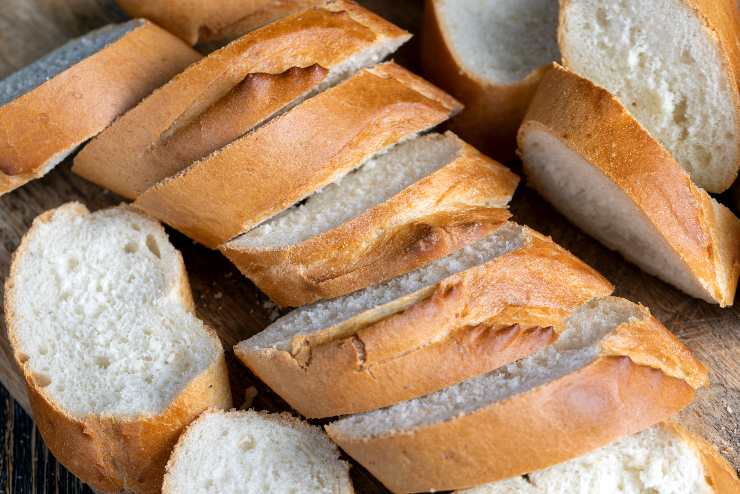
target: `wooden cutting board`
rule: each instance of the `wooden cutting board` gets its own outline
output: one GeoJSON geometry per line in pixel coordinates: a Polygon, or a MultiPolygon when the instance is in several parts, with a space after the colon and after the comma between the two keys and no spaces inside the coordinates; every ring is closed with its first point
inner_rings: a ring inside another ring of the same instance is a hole
{"type": "MultiPolygon", "coordinates": [[[[675,332],[711,370],[711,387],[701,392],[698,401],[682,414],[682,419],[689,427],[715,443],[736,468],[740,468],[740,308],[722,309],[694,300],[635,268],[570,225],[536,194],[522,186],[512,202],[513,218],[546,234],[601,272],[617,286],[616,294],[646,305],[658,319],[675,332]]],[[[110,0],[4,0],[0,14],[0,79],[70,39],[107,23],[121,21],[125,18],[110,0]]],[[[200,316],[218,331],[227,349],[266,326],[275,310],[261,293],[219,254],[202,247],[175,232],[171,232],[173,243],[184,255],[200,316]]],[[[81,201],[93,210],[120,203],[119,198],[71,174],[68,159],[46,177],[0,198],[0,276],[7,277],[12,253],[35,217],[42,212],[72,200],[81,201]]],[[[230,362],[235,397],[239,400],[252,385],[258,392],[253,407],[271,410],[288,410],[287,406],[231,357],[230,362]]],[[[422,1],[367,0],[364,4],[418,35],[422,8],[422,1]]],[[[3,316],[3,329],[0,335],[0,380],[22,407],[29,410],[24,384],[14,365],[6,336],[3,316]]],[[[352,471],[358,493],[387,492],[359,466],[352,471]]],[[[395,58],[417,72],[418,39],[404,48],[395,58]]]]}

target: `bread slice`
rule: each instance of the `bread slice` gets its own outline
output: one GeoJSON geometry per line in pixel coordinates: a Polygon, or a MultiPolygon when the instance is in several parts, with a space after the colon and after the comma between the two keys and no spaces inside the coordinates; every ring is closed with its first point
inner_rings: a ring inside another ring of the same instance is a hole
{"type": "Polygon", "coordinates": [[[672,158],[668,151],[649,135],[607,91],[556,65],[544,78],[519,133],[520,152],[529,183],[566,216],[582,229],[642,268],[695,297],[724,306],[732,305],[740,273],[740,222],[729,210],[712,199],[707,193],[693,185],[689,176],[672,158]]]}
{"type": "Polygon", "coordinates": [[[349,475],[349,464],[339,459],[339,450],[318,427],[312,426],[287,414],[270,414],[250,411],[208,411],[190,425],[179,441],[169,461],[162,494],[206,494],[216,492],[226,494],[282,494],[287,493],[350,494],[354,492],[349,475]]]}
{"type": "Polygon", "coordinates": [[[251,33],[219,50],[190,67],[125,115],[84,149],[75,159],[74,173],[129,199],[134,199],[148,188],[186,168],[189,164],[224,146],[312,95],[340,81],[359,68],[373,64],[397,49],[410,35],[352,2],[343,0],[330,0],[322,7],[283,19],[251,33]]]}
{"type": "Polygon", "coordinates": [[[85,141],[99,133],[121,114],[200,56],[177,38],[147,21],[134,20],[123,24],[110,25],[73,40],[19,71],[0,81],[0,195],[46,174],[85,141]]]}
{"type": "Polygon", "coordinates": [[[441,123],[460,108],[455,100],[430,84],[393,63],[386,63],[359,72],[346,81],[307,100],[288,112],[141,194],[135,202],[136,206],[207,246],[216,247],[272,217],[358,167],[366,160],[399,142],[412,137],[441,123]]]}
{"type": "Polygon", "coordinates": [[[505,162],[513,158],[516,145],[516,132],[547,65],[560,59],[557,38],[558,0],[491,0],[484,2],[477,0],[427,0],[422,41],[422,63],[426,76],[466,104],[464,111],[453,120],[451,128],[478,148],[497,159],[505,162]]]}
{"type": "Polygon", "coordinates": [[[215,333],[194,316],[189,284],[180,254],[171,246],[161,225],[124,206],[90,214],[80,203],[69,203],[38,217],[16,251],[5,289],[5,307],[8,335],[15,359],[25,378],[34,419],[48,447],[60,462],[89,485],[106,492],[159,493],[167,457],[183,428],[206,408],[232,406],[222,347],[215,333]]]}
{"type": "Polygon", "coordinates": [[[733,494],[740,491],[740,483],[734,470],[716,450],[703,439],[690,433],[677,424],[670,422],[660,424],[634,435],[626,437],[582,457],[529,474],[525,477],[518,477],[457,492],[461,494],[589,494],[597,492],[620,494],[639,494],[648,492],[658,494],[690,493],[695,494],[733,494]]]}
{"type": "Polygon", "coordinates": [[[516,360],[550,343],[563,328],[564,321],[575,308],[592,298],[607,295],[614,289],[604,278],[549,239],[517,224],[507,223],[489,235],[419,269],[358,292],[298,309],[279,319],[262,332],[236,346],[235,353],[248,367],[299,412],[308,417],[326,417],[371,410],[434,391],[516,360]]]}
{"type": "Polygon", "coordinates": [[[535,354],[504,367],[429,395],[371,412],[351,416],[329,424],[327,430],[331,438],[346,452],[365,467],[393,492],[415,492],[466,488],[534,471],[571,459],[666,419],[691,402],[696,389],[707,383],[707,372],[683,345],[642,307],[620,298],[608,297],[587,302],[567,319],[564,330],[556,341],[535,354]]]}
{"type": "Polygon", "coordinates": [[[371,158],[358,169],[310,196],[302,203],[289,209],[221,247],[222,252],[228,257],[274,301],[283,306],[297,306],[343,295],[412,270],[449,253],[497,228],[509,216],[503,208],[509,203],[519,179],[506,168],[484,156],[451,133],[443,135],[432,133],[400,144],[384,154],[371,158]]]}
{"type": "Polygon", "coordinates": [[[120,7],[132,17],[141,17],[150,19],[191,44],[232,39],[278,19],[325,2],[321,0],[161,0],[154,2],[150,0],[116,0],[120,7]]]}
{"type": "Polygon", "coordinates": [[[740,160],[740,22],[736,0],[670,0],[605,2],[601,0],[563,0],[559,36],[564,66],[612,92],[620,101],[653,136],[666,147],[697,184],[710,192],[722,192],[730,186],[737,176],[740,160]]]}

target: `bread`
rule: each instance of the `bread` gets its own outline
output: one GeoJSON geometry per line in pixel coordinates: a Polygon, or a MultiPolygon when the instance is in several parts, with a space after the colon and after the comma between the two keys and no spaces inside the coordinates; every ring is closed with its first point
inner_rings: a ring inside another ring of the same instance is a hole
{"type": "Polygon", "coordinates": [[[110,25],[71,41],[28,66],[0,81],[0,195],[46,174],[85,141],[99,133],[121,114],[200,56],[174,36],[147,21],[135,20],[122,24],[110,25]]]}
{"type": "Polygon", "coordinates": [[[347,414],[370,410],[429,393],[516,360],[550,343],[563,329],[564,320],[577,307],[592,298],[610,294],[613,287],[597,273],[547,238],[517,224],[506,223],[491,234],[421,268],[383,283],[349,295],[298,309],[279,319],[262,332],[235,346],[235,353],[254,373],[304,416],[312,418],[347,414]]]}
{"type": "Polygon", "coordinates": [[[465,110],[453,120],[451,128],[482,151],[504,162],[513,159],[516,147],[516,132],[548,63],[559,60],[557,38],[558,0],[490,0],[486,2],[475,0],[426,0],[421,55],[425,75],[466,104],[465,110]]]}
{"type": "Polygon", "coordinates": [[[133,199],[150,187],[186,168],[192,161],[206,156],[317,92],[336,83],[360,68],[379,61],[408,39],[409,34],[349,1],[327,1],[326,6],[283,19],[251,33],[208,56],[199,63],[193,65],[143,101],[82,150],[76,158],[73,172],[126,198],[133,199]]]}
{"type": "Polygon", "coordinates": [[[203,160],[197,162],[179,174],[163,181],[141,194],[135,202],[136,206],[207,246],[217,247],[286,209],[356,168],[369,158],[444,121],[460,107],[456,101],[435,87],[393,63],[386,63],[359,72],[344,82],[317,95],[203,160]]]}
{"type": "Polygon", "coordinates": [[[298,306],[343,295],[412,270],[449,253],[470,241],[484,236],[508,218],[505,210],[485,208],[505,208],[516,188],[518,178],[506,168],[482,155],[450,133],[443,135],[432,133],[397,145],[384,154],[370,159],[361,168],[310,196],[306,200],[221,247],[222,252],[273,301],[283,306],[298,306]]]}
{"type": "Polygon", "coordinates": [[[608,89],[662,145],[666,147],[697,184],[710,192],[722,192],[730,186],[737,175],[740,164],[740,20],[735,0],[670,0],[606,2],[599,0],[562,0],[559,40],[564,66],[608,89]]]}
{"type": "Polygon", "coordinates": [[[279,18],[322,3],[322,0],[163,0],[153,2],[149,0],[116,0],[120,7],[132,17],[144,17],[154,21],[192,45],[201,42],[217,41],[236,37],[267,24],[279,18]]]}
{"type": "Polygon", "coordinates": [[[326,426],[330,437],[346,452],[365,467],[394,493],[465,488],[530,472],[572,459],[628,434],[633,434],[669,417],[692,401],[696,389],[707,383],[707,372],[681,343],[642,307],[622,299],[610,297],[590,301],[571,315],[558,339],[537,353],[505,367],[426,396],[378,410],[341,419],[326,426]]]}
{"type": "Polygon", "coordinates": [[[695,297],[724,306],[732,305],[740,272],[740,222],[730,211],[693,184],[688,175],[662,146],[605,90],[556,65],[544,78],[520,131],[519,146],[529,183],[576,225],[645,270],[695,297]]]}
{"type": "Polygon", "coordinates": [[[634,435],[626,437],[582,457],[529,474],[525,477],[518,477],[458,492],[458,494],[581,494],[607,493],[612,494],[641,494],[647,492],[658,494],[690,493],[695,494],[733,494],[740,491],[740,486],[735,471],[717,451],[703,439],[693,435],[674,423],[663,423],[634,435]]]}
{"type": "Polygon", "coordinates": [[[324,494],[350,494],[354,492],[349,475],[349,465],[339,459],[339,451],[319,428],[285,414],[269,414],[251,411],[209,411],[193,422],[180,439],[169,461],[162,494],[205,494],[217,492],[224,494],[270,494],[299,493],[324,494]]]}
{"type": "Polygon", "coordinates": [[[231,407],[231,399],[222,347],[215,333],[194,316],[191,293],[181,256],[170,244],[162,226],[124,206],[91,214],[80,203],[69,203],[38,217],[15,253],[5,289],[5,312],[11,349],[25,379],[35,422],[48,448],[61,463],[93,488],[106,492],[159,493],[168,455],[184,427],[208,407],[231,407]]]}

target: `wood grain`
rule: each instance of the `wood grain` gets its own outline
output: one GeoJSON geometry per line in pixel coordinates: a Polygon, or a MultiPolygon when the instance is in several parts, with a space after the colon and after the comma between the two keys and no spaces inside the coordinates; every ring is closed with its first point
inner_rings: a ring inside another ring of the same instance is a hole
{"type": "MultiPolygon", "coordinates": [[[[646,305],[711,368],[712,385],[683,416],[690,428],[702,434],[716,444],[737,469],[740,465],[740,310],[733,308],[724,310],[690,298],[630,265],[571,226],[531,190],[521,187],[515,197],[512,207],[516,220],[529,225],[548,235],[600,271],[618,287],[617,294],[646,305]]],[[[107,23],[123,20],[123,16],[110,0],[5,0],[0,11],[0,78],[26,64],[70,38],[107,23]]],[[[172,243],[183,252],[200,316],[218,330],[226,348],[262,329],[275,314],[267,299],[219,254],[199,246],[176,232],[171,232],[172,243]]],[[[46,177],[0,198],[0,275],[5,280],[13,252],[32,221],[39,213],[72,200],[81,201],[93,210],[117,204],[121,199],[71,174],[68,160],[46,177]]],[[[285,410],[287,405],[230,357],[235,397],[243,396],[246,388],[254,386],[258,391],[254,407],[270,410],[285,410]]],[[[415,33],[420,21],[421,1],[368,0],[364,3],[415,33]]],[[[0,339],[0,380],[22,407],[29,410],[24,385],[14,365],[3,329],[0,339]]],[[[35,452],[16,459],[16,470],[18,462],[32,462],[25,472],[34,472],[53,463],[38,437],[33,437],[35,452]]],[[[359,493],[387,492],[360,467],[354,467],[353,476],[359,493]]],[[[45,486],[43,492],[81,492],[81,486],[59,472],[57,467],[57,474],[50,476],[53,487],[45,486]]],[[[395,58],[417,70],[417,45],[412,43],[395,58]]],[[[11,492],[36,492],[37,473],[28,473],[25,479],[14,475],[12,482],[27,486],[11,492]]],[[[8,449],[9,434],[7,417],[11,412],[5,409],[5,452],[1,460],[4,469],[8,468],[8,449]]]]}

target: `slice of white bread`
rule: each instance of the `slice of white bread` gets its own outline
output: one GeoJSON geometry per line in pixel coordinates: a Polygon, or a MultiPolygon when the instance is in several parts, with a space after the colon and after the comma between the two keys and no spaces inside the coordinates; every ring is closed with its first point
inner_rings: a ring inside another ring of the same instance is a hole
{"type": "Polygon", "coordinates": [[[371,157],[444,121],[460,108],[458,102],[434,86],[394,63],[390,62],[362,70],[338,85],[318,94],[174,176],[164,180],[141,194],[135,202],[136,206],[209,247],[217,247],[286,209],[358,167],[371,157]]]}
{"type": "MultiPolygon", "coordinates": [[[[643,307],[620,298],[608,297],[589,302],[574,312],[557,340],[537,353],[502,368],[426,396],[374,411],[345,418],[326,426],[330,437],[346,452],[365,467],[393,492],[415,492],[466,488],[523,474],[571,459],[666,419],[691,402],[697,389],[707,383],[707,372],[685,347],[643,307]]],[[[561,283],[555,273],[551,281],[561,283]]]]}
{"type": "Polygon", "coordinates": [[[148,21],[135,20],[122,24],[110,25],[73,40],[26,67],[0,81],[0,196],[34,179],[43,176],[84,142],[99,133],[117,117],[189,64],[200,58],[198,54],[177,38],[148,21]]]}
{"type": "Polygon", "coordinates": [[[116,0],[117,4],[130,16],[150,19],[192,45],[233,38],[265,25],[277,19],[300,11],[309,7],[321,4],[325,0],[160,0],[156,1],[146,0],[116,0]]]}
{"type": "Polygon", "coordinates": [[[61,463],[90,485],[105,492],[159,493],[167,457],[184,427],[208,407],[230,408],[231,399],[222,347],[215,333],[194,316],[192,298],[182,259],[159,224],[124,206],[90,214],[80,203],[68,203],[37,218],[16,252],[5,288],[5,310],[9,338],[15,358],[25,378],[34,418],[47,446],[61,463]]]}
{"type": "Polygon", "coordinates": [[[740,483],[734,470],[727,461],[705,440],[690,433],[677,424],[671,422],[659,424],[634,435],[628,436],[579,458],[529,474],[525,477],[518,477],[457,492],[459,494],[619,494],[735,494],[740,491],[740,483]]]}
{"type": "Polygon", "coordinates": [[[352,2],[341,0],[330,0],[322,7],[283,19],[251,33],[215,52],[187,69],[127,113],[81,151],[75,159],[74,173],[129,199],[134,199],[147,188],[187,167],[190,163],[222,147],[317,92],[341,80],[358,69],[375,63],[394,51],[411,36],[407,33],[352,2]]]}
{"type": "Polygon", "coordinates": [[[279,319],[262,332],[236,346],[235,353],[248,367],[299,412],[308,417],[327,417],[370,410],[429,393],[516,360],[550,343],[564,327],[564,321],[574,309],[590,299],[610,294],[613,287],[600,275],[549,239],[519,225],[507,223],[491,234],[421,268],[385,282],[343,297],[300,308],[279,319]]]}
{"type": "Polygon", "coordinates": [[[559,37],[564,66],[612,92],[646,129],[671,152],[678,163],[687,170],[696,183],[710,192],[721,192],[728,188],[737,176],[740,159],[740,20],[736,0],[620,0],[563,0],[559,37]]]}
{"type": "Polygon", "coordinates": [[[561,212],[582,229],[642,268],[695,297],[724,306],[732,305],[740,273],[740,222],[730,211],[694,185],[688,175],[659,143],[651,137],[607,91],[557,65],[544,77],[519,133],[520,152],[529,183],[561,212]]]}
{"type": "Polygon", "coordinates": [[[358,169],[310,196],[304,203],[293,207],[221,247],[222,252],[248,277],[277,304],[284,306],[301,306],[321,299],[337,297],[388,279],[421,266],[489,233],[503,223],[509,216],[505,209],[518,183],[518,177],[501,165],[483,155],[451,133],[443,135],[432,133],[399,144],[384,154],[371,158],[358,169]]]}
{"type": "Polygon", "coordinates": [[[208,494],[212,493],[233,494],[350,494],[354,492],[349,475],[349,464],[339,459],[339,451],[320,428],[308,424],[287,414],[272,414],[250,411],[208,411],[190,425],[177,444],[169,461],[162,491],[163,494],[208,494]]]}
{"type": "Polygon", "coordinates": [[[451,122],[451,128],[478,148],[497,159],[507,161],[513,157],[516,146],[516,132],[547,64],[560,59],[557,40],[558,0],[490,0],[483,2],[476,0],[427,0],[422,41],[422,63],[426,76],[466,104],[465,110],[451,122]]]}

